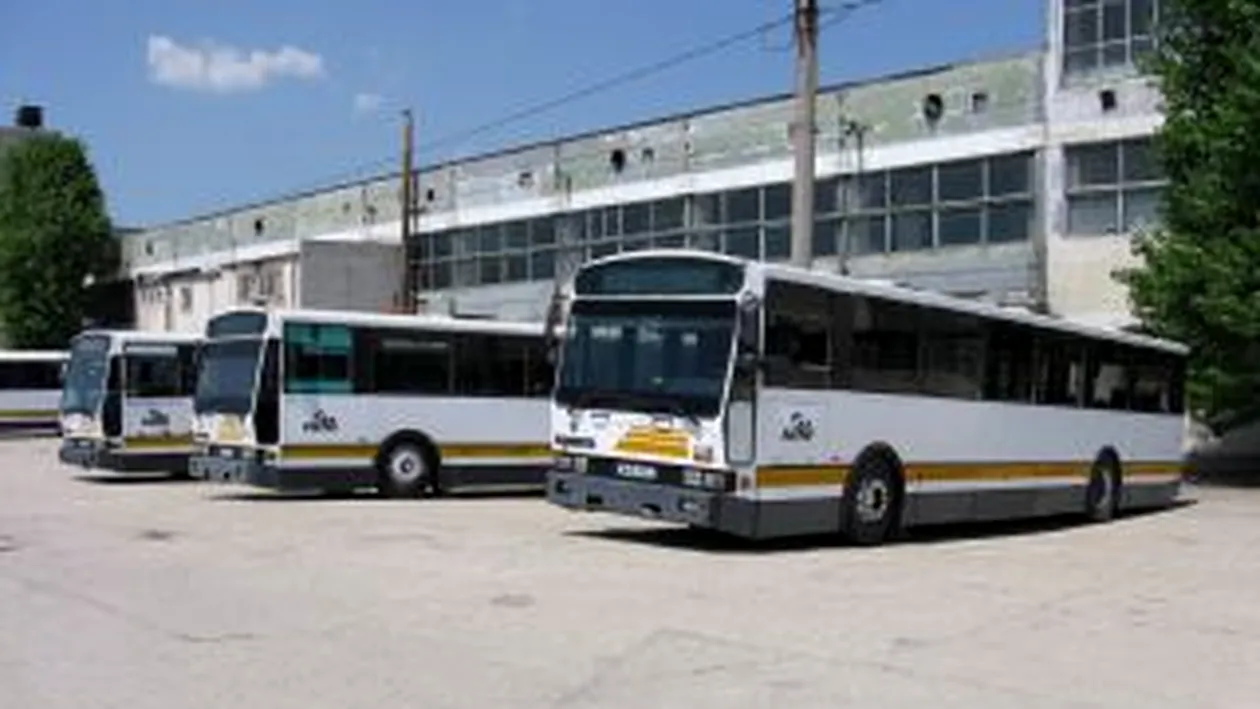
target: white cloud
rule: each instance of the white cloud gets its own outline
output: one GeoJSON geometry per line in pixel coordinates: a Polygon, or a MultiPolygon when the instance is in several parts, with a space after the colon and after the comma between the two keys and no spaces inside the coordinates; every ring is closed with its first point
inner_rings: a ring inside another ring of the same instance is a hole
{"type": "Polygon", "coordinates": [[[283,79],[313,80],[324,76],[323,58],[317,54],[286,45],[274,51],[255,49],[245,50],[208,41],[195,45],[182,45],[168,36],[152,35],[148,38],[147,57],[150,80],[159,85],[198,91],[225,93],[258,90],[273,81],[283,79]]]}
{"type": "Polygon", "coordinates": [[[380,109],[383,99],[380,94],[368,92],[362,92],[355,95],[353,99],[353,105],[354,113],[358,115],[366,115],[375,113],[380,109]]]}

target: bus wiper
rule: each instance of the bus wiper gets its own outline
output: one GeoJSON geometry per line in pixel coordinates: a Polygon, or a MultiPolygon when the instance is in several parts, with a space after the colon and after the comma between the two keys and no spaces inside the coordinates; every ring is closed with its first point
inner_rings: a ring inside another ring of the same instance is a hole
{"type": "Polygon", "coordinates": [[[687,406],[682,402],[677,400],[672,400],[667,406],[669,413],[684,419],[693,426],[698,427],[701,425],[701,421],[691,408],[687,406]]]}

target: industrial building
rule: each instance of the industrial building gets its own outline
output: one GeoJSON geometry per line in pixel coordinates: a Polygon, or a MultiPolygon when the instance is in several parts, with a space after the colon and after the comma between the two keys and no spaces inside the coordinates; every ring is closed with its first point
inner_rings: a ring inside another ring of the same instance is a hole
{"type": "MultiPolygon", "coordinates": [[[[792,158],[790,140],[791,96],[778,96],[550,141],[421,169],[418,175],[416,236],[401,244],[400,181],[396,175],[288,197],[124,235],[125,275],[134,282],[136,326],[152,330],[196,330],[215,309],[243,302],[372,310],[403,309],[404,269],[413,269],[421,309],[515,318],[540,318],[556,279],[585,259],[631,249],[686,245],[767,259],[788,257],[792,158]]],[[[1048,0],[1046,45],[1020,54],[926,69],[877,80],[823,88],[817,99],[815,267],[886,279],[1117,326],[1130,322],[1126,294],[1111,272],[1132,262],[1129,234],[1154,221],[1163,177],[1151,156],[1150,138],[1160,122],[1158,93],[1134,63],[1150,47],[1157,0],[1048,0]]]]}

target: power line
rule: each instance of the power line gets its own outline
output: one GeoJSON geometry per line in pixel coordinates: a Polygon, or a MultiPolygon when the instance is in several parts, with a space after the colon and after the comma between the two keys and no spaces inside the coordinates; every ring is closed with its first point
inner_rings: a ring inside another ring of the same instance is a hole
{"type": "MultiPolygon", "coordinates": [[[[789,13],[778,18],[637,68],[542,102],[514,111],[494,120],[463,130],[441,136],[429,142],[420,141],[417,148],[421,153],[441,147],[459,143],[469,139],[554,110],[575,102],[618,88],[722,51],[739,43],[765,34],[780,27],[792,24],[795,13],[789,13]]],[[[849,0],[836,4],[823,5],[819,9],[819,16],[829,18],[819,24],[819,31],[843,21],[854,11],[865,6],[878,4],[881,0],[849,0]]],[[[397,157],[393,155],[375,160],[316,183],[310,187],[292,192],[307,192],[324,185],[343,183],[362,177],[365,172],[396,163],[397,157]]],[[[374,175],[363,178],[369,180],[382,175],[374,175]]]]}

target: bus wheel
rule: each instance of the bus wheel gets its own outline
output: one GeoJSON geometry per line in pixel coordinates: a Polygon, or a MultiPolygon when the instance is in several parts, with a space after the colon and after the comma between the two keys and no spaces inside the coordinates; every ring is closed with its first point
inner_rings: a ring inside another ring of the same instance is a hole
{"type": "Polygon", "coordinates": [[[891,536],[898,517],[897,511],[900,497],[900,489],[897,469],[893,462],[883,455],[864,456],[855,468],[844,494],[845,524],[844,535],[854,543],[865,546],[880,544],[891,536]]]}
{"type": "Polygon", "coordinates": [[[424,444],[416,440],[404,439],[392,443],[383,453],[378,461],[379,490],[385,497],[419,497],[432,485],[435,475],[435,467],[433,455],[424,444]]]}
{"type": "Polygon", "coordinates": [[[1101,455],[1094,463],[1091,469],[1089,482],[1086,491],[1086,514],[1092,522],[1107,522],[1115,516],[1118,505],[1120,476],[1117,462],[1113,456],[1101,455]]]}

